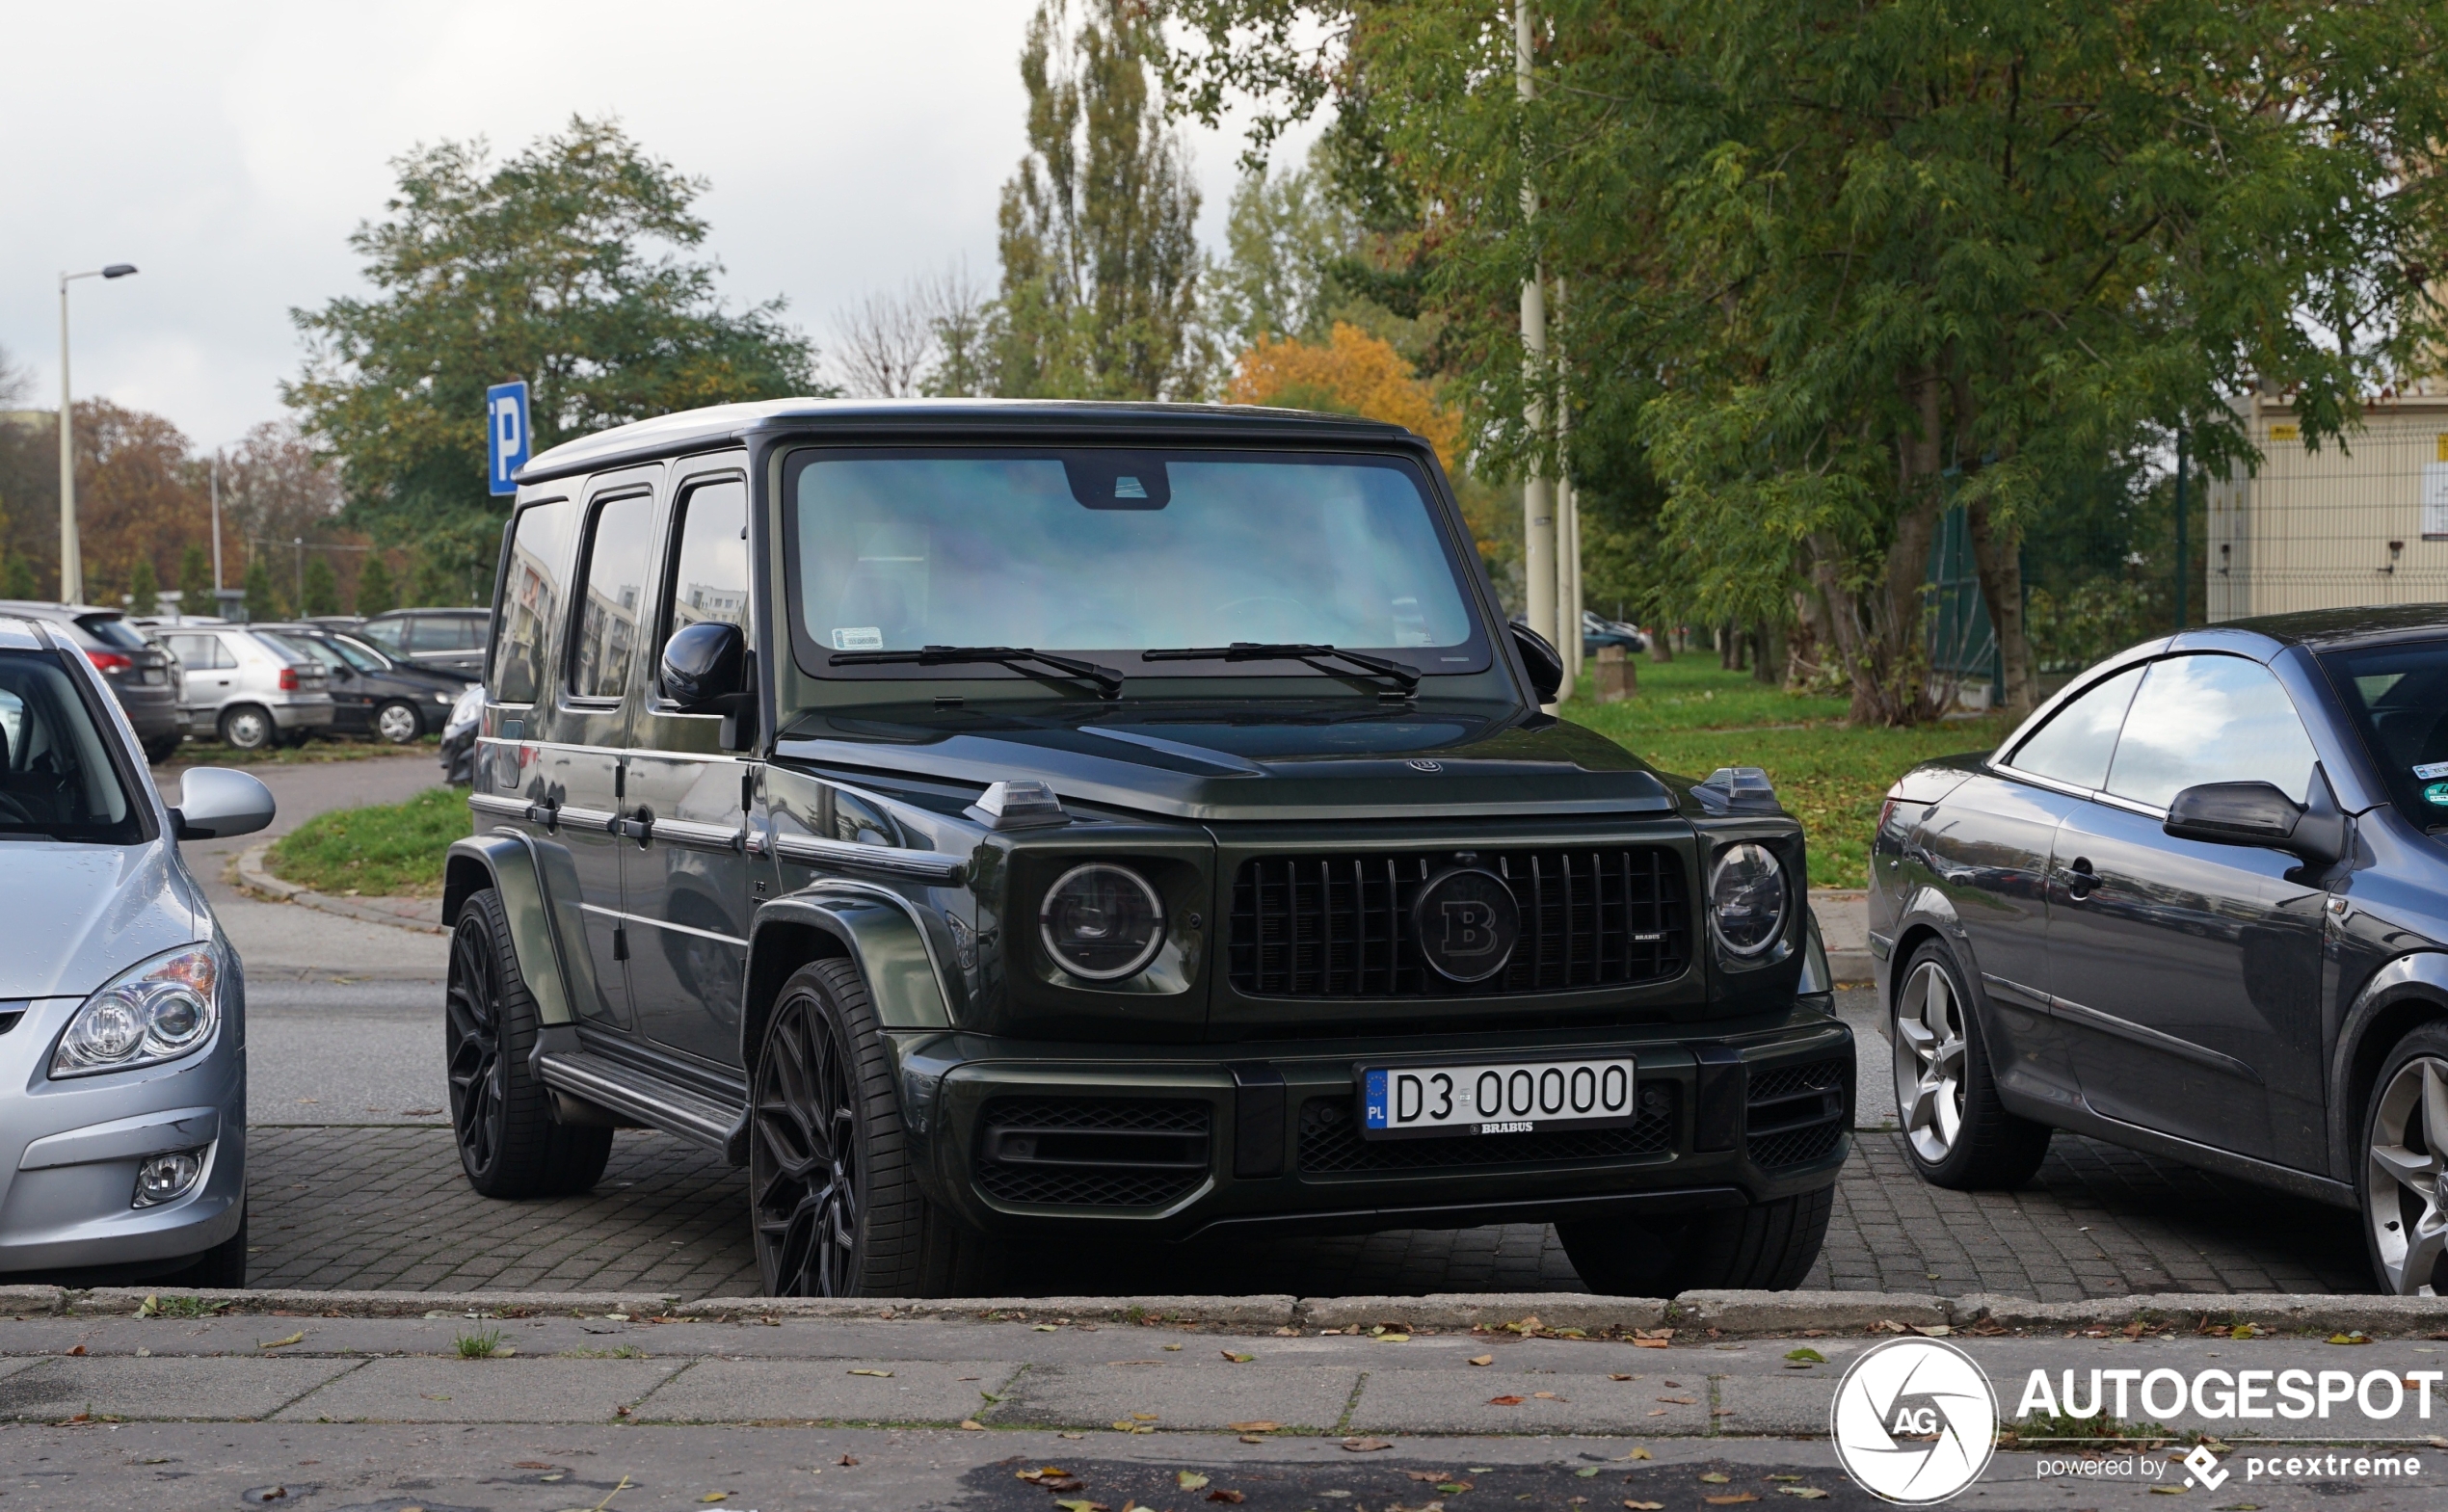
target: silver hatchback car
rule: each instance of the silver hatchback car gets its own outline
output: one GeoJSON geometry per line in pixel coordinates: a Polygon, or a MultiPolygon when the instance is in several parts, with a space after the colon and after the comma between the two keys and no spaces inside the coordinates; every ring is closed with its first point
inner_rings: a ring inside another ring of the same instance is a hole
{"type": "Polygon", "coordinates": [[[274,639],[238,626],[177,625],[158,629],[155,636],[182,667],[182,699],[198,735],[214,730],[225,745],[240,750],[258,750],[279,741],[302,742],[308,733],[329,730],[336,715],[325,666],[317,659],[282,647],[274,639]]]}
{"type": "Polygon", "coordinates": [[[273,798],[257,780],[239,772],[200,768],[185,774],[179,808],[168,808],[150,782],[134,731],[98,673],[51,624],[0,615],[0,1272],[182,1269],[193,1286],[242,1287],[246,1263],[244,989],[240,963],[177,850],[177,840],[247,834],[272,821],[273,798]]]}

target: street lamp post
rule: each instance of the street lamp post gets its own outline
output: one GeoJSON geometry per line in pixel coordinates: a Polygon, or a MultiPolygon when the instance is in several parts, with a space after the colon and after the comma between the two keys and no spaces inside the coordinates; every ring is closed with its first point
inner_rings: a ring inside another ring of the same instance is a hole
{"type": "Polygon", "coordinates": [[[62,602],[75,603],[83,601],[81,561],[75,513],[75,486],[69,358],[68,284],[75,279],[97,277],[107,279],[120,279],[139,272],[133,264],[115,263],[88,272],[60,274],[62,395],[59,418],[61,539],[60,596],[62,602]]]}

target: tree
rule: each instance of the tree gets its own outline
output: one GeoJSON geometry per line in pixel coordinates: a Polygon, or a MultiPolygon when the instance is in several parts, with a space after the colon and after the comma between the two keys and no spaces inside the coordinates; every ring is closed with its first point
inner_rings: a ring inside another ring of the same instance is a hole
{"type": "Polygon", "coordinates": [[[218,615],[220,611],[216,598],[209,556],[204,547],[190,543],[183,550],[179,573],[180,612],[184,615],[218,615]]]}
{"type": "Polygon", "coordinates": [[[159,583],[151,557],[146,554],[139,554],[130,572],[128,595],[129,613],[149,616],[159,612],[159,583]]]}
{"type": "Polygon", "coordinates": [[[265,557],[259,553],[252,557],[244,579],[245,612],[249,622],[274,621],[285,618],[285,610],[265,557]]]}
{"type": "Polygon", "coordinates": [[[40,597],[39,584],[33,565],[22,555],[11,551],[0,566],[0,597],[22,600],[33,600],[40,597]]]}
{"type": "Polygon", "coordinates": [[[291,311],[309,352],[301,377],[281,389],[316,443],[341,460],[351,517],[386,543],[412,544],[458,579],[489,581],[505,508],[487,491],[483,389],[514,376],[530,383],[534,450],[614,424],[705,405],[815,391],[808,343],[783,323],[781,300],[732,311],[715,291],[720,263],[693,256],[708,229],[692,206],[708,185],[650,155],[611,121],[573,118],[565,130],[496,165],[483,141],[419,146],[394,161],[398,186],[384,221],[360,225],[349,240],[377,294],[291,311]]]}
{"type": "Polygon", "coordinates": [[[1430,440],[1449,471],[1456,469],[1462,417],[1445,408],[1388,342],[1339,321],[1323,344],[1263,337],[1242,355],[1227,395],[1230,403],[1317,410],[1360,415],[1404,426],[1430,440]]]}
{"type": "Polygon", "coordinates": [[[1205,273],[1210,323],[1230,349],[1245,351],[1266,336],[1315,342],[1327,337],[1348,296],[1336,277],[1339,265],[1363,255],[1363,232],[1351,208],[1317,166],[1305,165],[1290,172],[1271,173],[1263,169],[1244,174],[1232,195],[1226,222],[1226,256],[1205,273]]]}
{"type": "Polygon", "coordinates": [[[463,597],[454,580],[451,561],[441,554],[430,551],[418,555],[411,595],[414,606],[424,607],[452,605],[461,602],[463,597]]]}
{"type": "Polygon", "coordinates": [[[1001,195],[998,245],[1001,278],[992,358],[997,391],[1008,397],[1163,398],[1203,392],[1212,361],[1196,327],[1199,262],[1193,228],[1200,201],[1182,140],[1169,126],[1148,73],[1164,53],[1152,17],[1131,0],[1084,0],[1080,24],[1074,30],[1066,0],[1042,0],[1028,30],[1020,65],[1029,102],[1026,128],[1029,150],[1001,195]]]}
{"type": "Polygon", "coordinates": [[[2015,547],[2020,534],[2048,527],[2052,486],[2148,432],[2183,422],[2211,471],[2257,461],[2229,397],[2262,385],[2294,391],[2308,439],[2342,440],[2366,398],[2433,360],[2441,320],[2423,283],[2441,263],[2438,144],[2448,126],[2448,79],[2432,62],[2443,26],[2428,0],[2330,8],[2291,0],[2132,0],[2036,7],[2002,0],[1557,1],[1537,36],[1535,98],[1517,97],[1512,37],[1477,8],[1325,0],[1175,0],[1191,40],[1175,67],[1209,115],[1232,87],[1268,93],[1279,120],[1334,94],[1344,136],[1376,144],[1392,205],[1409,207],[1450,331],[1445,343],[1486,454],[1524,465],[1558,446],[1520,419],[1532,395],[1570,407],[1572,462],[1636,451],[1665,491],[1659,527],[1696,605],[1716,621],[1786,619],[1794,586],[1850,686],[1855,718],[1903,723],[1934,713],[1920,593],[1937,519],[1964,505],[2017,703],[2034,696],[2015,547]],[[1551,279],[1558,363],[1526,369],[1512,291],[1542,269],[1551,279]]]}
{"type": "Polygon", "coordinates": [[[383,552],[378,549],[369,553],[359,577],[354,612],[361,616],[370,617],[387,612],[398,606],[393,578],[383,552]]]}
{"type": "Polygon", "coordinates": [[[308,617],[336,615],[340,612],[337,582],[333,568],[324,555],[317,553],[306,565],[303,575],[301,614],[308,617]]]}

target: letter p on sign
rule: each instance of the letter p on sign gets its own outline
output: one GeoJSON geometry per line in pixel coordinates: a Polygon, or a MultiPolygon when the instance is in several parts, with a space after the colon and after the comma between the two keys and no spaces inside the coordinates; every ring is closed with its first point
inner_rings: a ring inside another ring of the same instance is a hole
{"type": "Polygon", "coordinates": [[[528,387],[522,380],[490,386],[486,393],[489,484],[492,495],[515,494],[514,473],[530,459],[530,439],[528,387]]]}

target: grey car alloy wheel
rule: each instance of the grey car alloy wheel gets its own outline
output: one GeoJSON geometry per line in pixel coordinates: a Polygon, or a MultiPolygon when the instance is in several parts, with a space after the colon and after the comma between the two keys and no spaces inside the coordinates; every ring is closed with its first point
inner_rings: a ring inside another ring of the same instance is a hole
{"type": "Polygon", "coordinates": [[[384,704],[376,711],[374,722],[375,732],[385,741],[395,744],[407,744],[415,740],[421,732],[421,723],[417,711],[407,703],[395,701],[384,704]]]}
{"type": "Polygon", "coordinates": [[[2365,1185],[2366,1215],[2384,1280],[2396,1294],[2433,1296],[2442,1257],[2448,1254],[2448,1062],[2426,1054],[2405,1062],[2382,1091],[2374,1114],[2365,1185]]]}
{"type": "Polygon", "coordinates": [[[1946,1159],[1955,1147],[1963,1123],[1965,1059],[1964,1010],[1945,970],[1935,961],[1924,961],[1898,998],[1893,1040],[1896,1092],[1905,1136],[1923,1161],[1934,1165],[1946,1159]]]}

